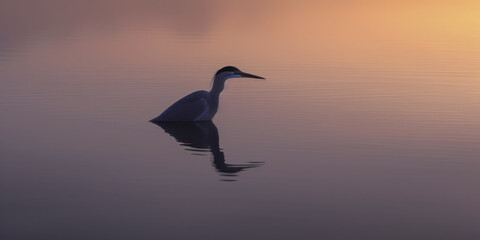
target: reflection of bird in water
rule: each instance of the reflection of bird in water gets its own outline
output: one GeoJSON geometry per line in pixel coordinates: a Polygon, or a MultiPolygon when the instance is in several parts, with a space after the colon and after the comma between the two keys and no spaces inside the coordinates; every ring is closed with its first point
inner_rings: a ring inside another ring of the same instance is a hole
{"type": "Polygon", "coordinates": [[[227,66],[217,71],[214,76],[213,85],[209,92],[203,90],[194,92],[184,97],[176,102],[168,108],[159,116],[151,120],[152,122],[167,121],[203,121],[212,120],[218,109],[219,103],[219,94],[223,91],[226,80],[233,78],[252,78],[265,79],[261,77],[240,71],[237,67],[227,66]]]}
{"type": "MultiPolygon", "coordinates": [[[[195,155],[210,151],[213,156],[213,165],[222,176],[238,176],[235,174],[246,169],[262,166],[264,162],[250,162],[243,164],[227,164],[222,150],[219,145],[219,136],[218,131],[215,125],[212,121],[198,121],[196,122],[153,122],[164,129],[164,131],[174,137],[182,146],[187,146],[186,150],[193,151],[195,155]]],[[[223,180],[226,181],[234,181],[233,179],[223,180]]]]}

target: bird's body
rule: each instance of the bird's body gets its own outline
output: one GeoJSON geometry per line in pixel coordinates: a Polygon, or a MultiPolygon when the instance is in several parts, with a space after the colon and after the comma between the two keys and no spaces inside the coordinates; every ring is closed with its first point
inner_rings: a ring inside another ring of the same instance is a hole
{"type": "Polygon", "coordinates": [[[202,121],[211,120],[217,111],[219,98],[214,96],[211,96],[209,92],[204,90],[200,90],[192,93],[184,97],[173,104],[162,113],[161,115],[151,121],[202,121]]]}
{"type": "Polygon", "coordinates": [[[241,72],[241,71],[234,67],[229,66],[221,69],[215,74],[212,89],[209,91],[202,90],[194,92],[182,98],[173,104],[157,117],[151,120],[152,122],[173,121],[205,121],[212,120],[218,110],[220,93],[223,91],[226,80],[230,78],[247,77],[264,79],[264,78],[250,74],[241,72]]]}

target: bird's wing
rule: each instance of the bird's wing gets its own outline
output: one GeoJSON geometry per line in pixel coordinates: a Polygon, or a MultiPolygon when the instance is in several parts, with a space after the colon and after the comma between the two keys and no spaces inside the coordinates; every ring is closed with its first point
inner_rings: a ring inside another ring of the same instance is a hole
{"type": "Polygon", "coordinates": [[[173,104],[168,108],[159,116],[151,121],[193,121],[209,110],[208,100],[207,102],[208,95],[208,91],[198,91],[190,94],[184,97],[173,104]]]}

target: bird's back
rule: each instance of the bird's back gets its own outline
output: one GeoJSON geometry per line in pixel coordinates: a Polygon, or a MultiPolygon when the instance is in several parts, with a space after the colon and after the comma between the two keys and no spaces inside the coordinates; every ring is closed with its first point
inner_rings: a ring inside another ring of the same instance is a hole
{"type": "Polygon", "coordinates": [[[152,122],[169,121],[189,121],[210,120],[208,119],[204,119],[209,113],[209,92],[201,90],[192,93],[182,98],[173,104],[157,117],[151,120],[152,122]]]}

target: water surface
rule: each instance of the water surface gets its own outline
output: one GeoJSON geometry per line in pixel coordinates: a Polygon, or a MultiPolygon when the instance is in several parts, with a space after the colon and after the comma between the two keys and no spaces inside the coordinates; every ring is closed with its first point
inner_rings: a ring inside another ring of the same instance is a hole
{"type": "Polygon", "coordinates": [[[7,1],[0,2],[0,177],[0,235],[2,239],[384,239],[480,239],[480,233],[480,176],[480,5],[475,1],[438,1],[430,3],[370,1],[360,3],[327,1],[119,1],[103,0],[88,4],[81,1],[7,1]],[[254,79],[231,79],[221,97],[220,108],[212,123],[160,126],[148,122],[180,97],[200,89],[209,89],[213,72],[226,65],[234,65],[247,72],[266,77],[265,81],[254,79]]]}

